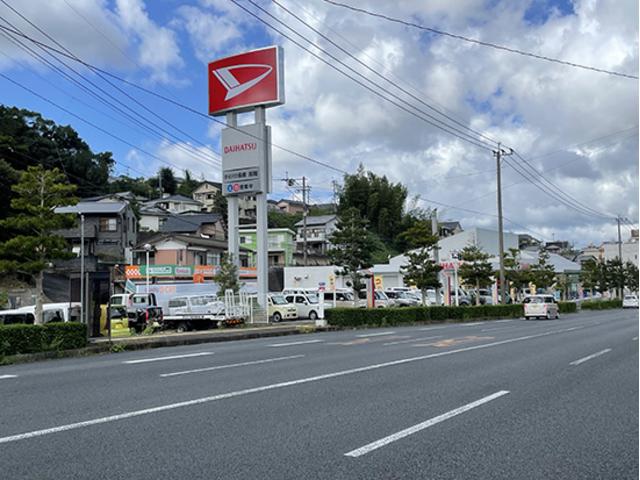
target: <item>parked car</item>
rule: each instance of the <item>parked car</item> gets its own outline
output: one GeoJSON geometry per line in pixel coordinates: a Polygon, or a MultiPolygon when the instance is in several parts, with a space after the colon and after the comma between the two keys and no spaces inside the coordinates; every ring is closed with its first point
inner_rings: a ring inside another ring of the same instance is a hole
{"type": "Polygon", "coordinates": [[[638,296],[634,294],[628,294],[624,296],[622,304],[623,308],[639,308],[639,303],[638,296]]]}
{"type": "Polygon", "coordinates": [[[355,299],[352,291],[341,289],[342,290],[330,291],[325,291],[323,294],[325,304],[325,308],[331,308],[335,307],[342,308],[350,308],[355,307],[355,299]]]}
{"type": "Polygon", "coordinates": [[[317,294],[308,293],[304,294],[296,293],[298,294],[291,294],[285,295],[286,301],[291,304],[294,304],[297,310],[298,318],[305,319],[316,320],[318,316],[319,303],[317,294]]]}
{"type": "Polygon", "coordinates": [[[409,292],[404,290],[384,290],[387,297],[394,302],[394,306],[402,307],[411,306],[416,306],[420,304],[420,300],[409,294],[409,292]]]}
{"type": "Polygon", "coordinates": [[[276,323],[285,320],[296,320],[298,317],[297,307],[293,304],[288,302],[284,295],[280,294],[268,294],[268,316],[270,320],[276,323]]]}
{"type": "Polygon", "coordinates": [[[476,304],[476,296],[479,296],[480,302],[478,302],[482,305],[493,305],[493,297],[491,289],[486,289],[482,288],[478,290],[473,289],[468,292],[470,295],[473,306],[476,304]]]}
{"type": "Polygon", "coordinates": [[[171,298],[168,303],[167,313],[164,317],[162,323],[163,328],[175,328],[179,333],[193,329],[203,329],[221,325],[227,323],[225,320],[225,306],[224,302],[213,295],[184,295],[171,298]]]}
{"type": "Polygon", "coordinates": [[[113,295],[110,299],[108,307],[111,315],[126,308],[129,328],[134,328],[136,332],[142,332],[146,327],[155,324],[153,323],[161,324],[163,319],[163,313],[162,308],[158,306],[154,293],[144,294],[135,293],[137,294],[119,294],[113,295]]]}
{"type": "MultiPolygon", "coordinates": [[[[385,308],[393,306],[392,302],[383,291],[375,290],[374,293],[374,300],[375,308],[385,308]]],[[[366,290],[362,290],[358,292],[359,298],[357,305],[360,308],[367,308],[367,294],[366,290]]]]}
{"type": "Polygon", "coordinates": [[[559,319],[559,307],[553,295],[532,295],[526,297],[523,301],[525,319],[532,318],[543,318],[550,319],[552,318],[559,319]]]}
{"type": "MultiPolygon", "coordinates": [[[[61,303],[46,303],[42,305],[43,309],[43,323],[60,322],[81,321],[80,316],[80,302],[71,303],[67,302],[61,303]]],[[[32,305],[10,310],[0,310],[0,325],[19,324],[35,324],[35,306],[32,305]]]]}

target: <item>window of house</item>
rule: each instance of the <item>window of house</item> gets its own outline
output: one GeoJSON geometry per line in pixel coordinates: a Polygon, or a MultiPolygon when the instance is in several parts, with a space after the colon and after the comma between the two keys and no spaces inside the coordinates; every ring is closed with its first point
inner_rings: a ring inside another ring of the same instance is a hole
{"type": "Polygon", "coordinates": [[[207,265],[220,265],[220,254],[218,253],[207,253],[207,265]]]}
{"type": "Polygon", "coordinates": [[[240,244],[244,244],[247,243],[247,237],[243,236],[240,236],[239,239],[240,244]]]}
{"type": "Polygon", "coordinates": [[[102,232],[113,232],[117,231],[117,219],[115,218],[100,218],[99,221],[99,230],[102,232]]]}

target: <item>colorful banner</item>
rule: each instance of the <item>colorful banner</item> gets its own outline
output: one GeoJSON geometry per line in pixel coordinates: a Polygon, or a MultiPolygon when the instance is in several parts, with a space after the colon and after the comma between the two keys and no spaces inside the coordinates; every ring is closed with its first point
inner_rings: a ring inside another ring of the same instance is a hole
{"type": "MultiPolygon", "coordinates": [[[[209,265],[201,265],[189,266],[169,264],[162,264],[160,265],[149,265],[149,276],[159,278],[193,278],[197,281],[201,282],[205,277],[210,278],[214,276],[220,267],[209,265]]],[[[125,279],[142,279],[146,278],[147,272],[147,265],[129,265],[125,266],[125,279]]],[[[256,278],[256,267],[239,267],[238,272],[240,278],[256,278]]]]}

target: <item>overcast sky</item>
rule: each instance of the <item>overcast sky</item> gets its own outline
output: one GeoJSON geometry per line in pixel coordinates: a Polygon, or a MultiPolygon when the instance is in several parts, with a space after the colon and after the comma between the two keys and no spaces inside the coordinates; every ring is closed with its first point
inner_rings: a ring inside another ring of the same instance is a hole
{"type": "MultiPolygon", "coordinates": [[[[206,114],[206,64],[215,58],[271,44],[284,46],[286,105],[268,110],[268,121],[273,127],[273,142],[352,173],[361,162],[369,170],[406,185],[421,207],[438,207],[441,217],[460,221],[464,227],[496,227],[495,160],[491,152],[441,130],[377,96],[292,43],[227,0],[47,0],[23,0],[10,5],[78,57],[206,114]]],[[[638,222],[638,81],[535,59],[458,40],[333,6],[319,0],[277,0],[388,80],[388,84],[270,1],[256,1],[261,7],[392,94],[414,106],[483,142],[494,140],[513,148],[554,185],[547,188],[567,195],[599,213],[627,216],[633,224],[638,222]],[[445,113],[459,124],[440,116],[436,111],[445,113]]],[[[99,85],[145,116],[154,134],[104,105],[0,36],[0,72],[127,142],[122,142],[0,77],[0,103],[36,110],[57,122],[74,126],[95,151],[111,150],[118,162],[116,173],[150,175],[169,162],[180,176],[186,167],[199,178],[219,180],[219,125],[115,82],[161,118],[155,117],[82,67],[74,65],[86,78],[80,81],[94,93],[99,85]]],[[[463,36],[566,61],[638,76],[638,4],[634,0],[518,1],[477,0],[367,1],[343,0],[348,4],[463,36]]],[[[527,165],[515,155],[508,158],[503,168],[505,228],[551,240],[570,240],[578,246],[615,238],[615,221],[574,211],[521,177],[509,164],[527,165]]],[[[274,178],[306,175],[310,180],[312,201],[331,199],[332,181],[342,181],[339,173],[274,148],[274,178]]],[[[54,43],[0,3],[0,16],[27,34],[45,42],[54,43]]],[[[238,0],[242,5],[299,42],[304,41],[245,0],[238,0]]],[[[292,197],[280,181],[274,180],[274,198],[292,197]]],[[[338,67],[337,62],[314,49],[315,53],[338,67]]],[[[527,179],[540,178],[529,171],[527,179]]]]}

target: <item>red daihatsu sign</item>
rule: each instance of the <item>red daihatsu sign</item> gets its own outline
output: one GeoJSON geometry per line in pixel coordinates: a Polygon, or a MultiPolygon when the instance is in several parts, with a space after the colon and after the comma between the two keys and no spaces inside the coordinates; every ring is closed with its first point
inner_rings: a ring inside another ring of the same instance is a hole
{"type": "Polygon", "coordinates": [[[257,106],[272,106],[284,104],[283,57],[282,49],[276,46],[272,46],[216,60],[208,64],[209,100],[209,115],[221,115],[231,111],[241,112],[250,110],[257,106]]]}

